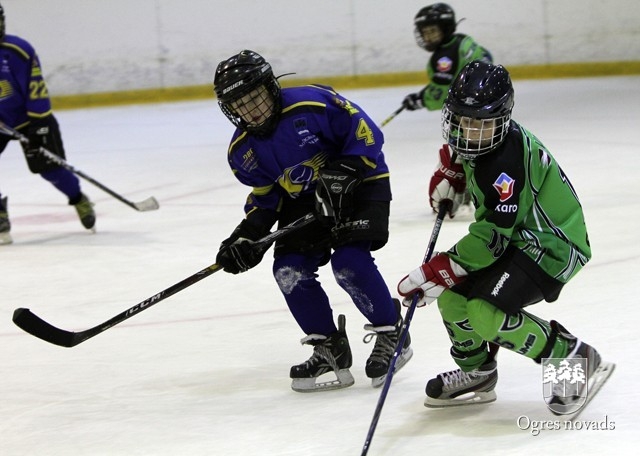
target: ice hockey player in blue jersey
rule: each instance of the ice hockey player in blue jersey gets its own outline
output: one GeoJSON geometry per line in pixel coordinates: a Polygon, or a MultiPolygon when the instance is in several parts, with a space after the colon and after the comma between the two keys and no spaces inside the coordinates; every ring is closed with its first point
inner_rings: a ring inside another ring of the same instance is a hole
{"type": "MultiPolygon", "coordinates": [[[[5,34],[5,17],[3,8],[0,4],[0,121],[6,125],[25,135],[29,141],[29,145],[23,147],[28,167],[32,173],[38,174],[67,196],[70,205],[74,206],[83,226],[88,229],[93,229],[95,224],[95,214],[91,202],[81,191],[79,180],[72,172],[47,160],[38,151],[41,146],[64,159],[65,157],[59,126],[53,114],[47,88],[38,57],[33,47],[25,40],[17,36],[5,34]]],[[[0,195],[0,245],[12,243],[10,232],[11,227],[7,207],[7,198],[0,195]]],[[[0,154],[4,151],[11,137],[0,134],[0,154]]]]}
{"type": "MultiPolygon", "coordinates": [[[[251,189],[244,208],[246,216],[220,248],[216,261],[227,272],[237,274],[257,265],[263,258],[252,246],[252,242],[268,233],[275,223],[282,227],[309,213],[317,213],[317,220],[275,243],[274,251],[273,275],[294,318],[305,335],[301,342],[313,346],[313,354],[307,361],[291,368],[292,388],[298,392],[318,391],[347,387],[355,383],[351,374],[352,358],[343,315],[338,316],[336,325],[329,299],[317,278],[318,268],[330,263],[336,280],[367,320],[365,343],[375,338],[375,346],[364,368],[374,387],[382,386],[402,328],[399,302],[393,299],[370,253],[384,246],[388,239],[388,224],[391,196],[389,173],[382,149],[384,139],[381,131],[361,108],[326,86],[316,85],[282,88],[267,61],[256,52],[245,50],[219,63],[215,73],[214,86],[221,110],[236,127],[228,151],[228,162],[236,178],[251,189]]],[[[403,366],[413,354],[408,339],[396,363],[396,370],[403,366]]]]}

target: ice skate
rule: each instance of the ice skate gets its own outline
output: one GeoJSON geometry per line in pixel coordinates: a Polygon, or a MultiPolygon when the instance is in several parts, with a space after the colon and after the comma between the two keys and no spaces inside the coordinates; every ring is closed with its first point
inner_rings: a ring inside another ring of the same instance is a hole
{"type": "Polygon", "coordinates": [[[86,195],[82,194],[81,195],[80,199],[77,203],[73,204],[79,217],[82,224],[87,230],[95,231],[95,228],[94,228],[96,220],[95,213],[93,209],[93,205],[86,195]]]}
{"type": "Polygon", "coordinates": [[[7,197],[3,197],[0,201],[0,245],[10,244],[13,242],[10,233],[11,226],[10,221],[8,215],[8,208],[7,197]]]}
{"type": "Polygon", "coordinates": [[[432,379],[426,384],[426,391],[427,397],[424,403],[425,407],[436,408],[477,404],[492,402],[496,400],[495,388],[498,379],[497,364],[495,360],[491,360],[480,367],[469,372],[465,372],[460,369],[443,373],[432,379]]]}
{"type": "MultiPolygon", "coordinates": [[[[365,335],[363,341],[368,344],[375,335],[376,339],[375,344],[371,354],[366,363],[365,370],[367,376],[372,379],[372,387],[379,387],[383,385],[385,381],[393,355],[394,355],[403,326],[403,320],[401,316],[396,325],[376,327],[369,324],[365,325],[364,329],[372,332],[365,335]]],[[[411,358],[413,354],[411,346],[411,341],[410,334],[407,334],[403,347],[397,358],[395,366],[394,373],[401,369],[411,358]]],[[[400,302],[394,298],[394,303],[400,314],[400,302]]]]}
{"type": "Polygon", "coordinates": [[[586,378],[583,382],[577,381],[573,382],[567,390],[566,382],[560,381],[552,385],[552,395],[546,398],[547,405],[554,415],[565,415],[571,419],[575,419],[599,390],[609,377],[615,368],[615,363],[603,362],[600,355],[593,347],[578,339],[570,333],[561,325],[555,321],[551,321],[552,330],[556,331],[558,336],[569,342],[568,354],[564,361],[568,362],[586,360],[586,378]]]}
{"type": "Polygon", "coordinates": [[[313,355],[304,363],[292,367],[290,373],[292,380],[291,386],[294,391],[301,392],[313,392],[345,388],[354,384],[354,379],[349,370],[352,364],[352,355],[345,329],[346,319],[344,315],[338,315],[338,331],[328,336],[312,334],[302,339],[301,343],[314,346],[313,355]]]}

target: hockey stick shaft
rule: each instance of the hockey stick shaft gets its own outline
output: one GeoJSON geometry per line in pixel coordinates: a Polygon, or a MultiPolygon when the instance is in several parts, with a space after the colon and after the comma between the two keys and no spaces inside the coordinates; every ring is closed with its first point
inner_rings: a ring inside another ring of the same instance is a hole
{"type": "MultiPolygon", "coordinates": [[[[70,165],[67,161],[45,148],[41,146],[37,150],[42,155],[52,162],[66,169],[76,175],[86,180],[123,203],[139,211],[144,211],[155,210],[159,208],[157,200],[153,197],[148,198],[140,202],[132,202],[104,185],[83,172],[70,165]]],[[[17,140],[27,148],[29,145],[29,140],[26,136],[15,130],[5,124],[0,122],[0,132],[17,140]]]]}
{"type": "MultiPolygon", "coordinates": [[[[92,328],[77,332],[69,331],[57,328],[39,317],[26,308],[19,308],[14,311],[13,322],[26,332],[36,337],[53,344],[64,347],[73,347],[89,339],[126,320],[192,285],[222,269],[219,264],[213,264],[152,296],[124,311],[110,319],[92,328]]],[[[256,241],[259,249],[266,251],[275,241],[304,226],[315,220],[315,216],[310,213],[286,226],[256,241]]]]}
{"type": "MultiPolygon", "coordinates": [[[[380,394],[379,398],[362,451],[361,456],[366,456],[367,454],[389,390],[394,373],[396,362],[403,348],[409,333],[409,327],[415,311],[420,295],[417,293],[413,296],[411,304],[407,310],[404,320],[400,336],[389,366],[388,372],[380,394]]],[[[437,240],[444,218],[449,206],[448,204],[441,204],[437,216],[431,235],[429,244],[422,263],[428,262],[433,254],[437,240]]]]}
{"type": "Polygon", "coordinates": [[[381,128],[383,127],[394,119],[397,115],[401,113],[405,108],[404,106],[401,106],[382,122],[380,126],[381,128]]]}

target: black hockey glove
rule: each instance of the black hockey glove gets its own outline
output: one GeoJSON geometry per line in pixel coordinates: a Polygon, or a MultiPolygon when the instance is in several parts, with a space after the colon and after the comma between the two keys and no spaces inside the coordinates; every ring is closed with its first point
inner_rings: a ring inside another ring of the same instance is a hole
{"type": "Polygon", "coordinates": [[[43,118],[35,119],[31,119],[29,124],[26,129],[25,134],[28,140],[28,146],[22,145],[28,165],[33,174],[48,171],[58,166],[57,164],[47,158],[39,152],[39,148],[43,147],[54,154],[64,159],[65,155],[62,143],[61,135],[57,121],[52,114],[43,118]]]}
{"type": "Polygon", "coordinates": [[[252,224],[244,219],[236,228],[230,237],[222,242],[216,258],[216,263],[220,265],[225,272],[236,274],[247,271],[260,263],[266,250],[264,247],[255,245],[255,241],[268,233],[268,229],[263,229],[252,224]]]}
{"type": "Polygon", "coordinates": [[[25,152],[28,156],[34,156],[39,155],[38,148],[43,147],[52,152],[58,155],[58,143],[59,129],[56,121],[53,116],[50,115],[43,118],[37,119],[31,119],[26,131],[26,136],[29,141],[29,145],[25,152]]]}
{"type": "Polygon", "coordinates": [[[424,108],[423,98],[424,91],[419,92],[410,94],[405,97],[401,105],[406,109],[410,111],[414,111],[419,109],[424,108]]]}
{"type": "Polygon", "coordinates": [[[354,160],[345,160],[331,163],[319,170],[319,175],[315,195],[316,199],[315,206],[316,212],[320,220],[326,223],[332,223],[336,224],[348,218],[353,212],[354,207],[353,196],[354,189],[362,182],[362,174],[354,164],[354,160]]]}

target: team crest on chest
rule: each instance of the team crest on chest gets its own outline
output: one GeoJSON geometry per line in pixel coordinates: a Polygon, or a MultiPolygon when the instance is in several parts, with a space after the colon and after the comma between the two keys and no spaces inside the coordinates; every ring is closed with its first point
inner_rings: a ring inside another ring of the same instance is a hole
{"type": "Polygon", "coordinates": [[[500,202],[504,202],[508,200],[513,196],[513,192],[515,180],[505,173],[503,171],[499,176],[493,184],[493,186],[498,192],[500,196],[500,202]]]}
{"type": "Polygon", "coordinates": [[[441,57],[437,62],[437,72],[440,72],[445,73],[450,72],[453,66],[453,61],[448,57],[441,57]]]}

